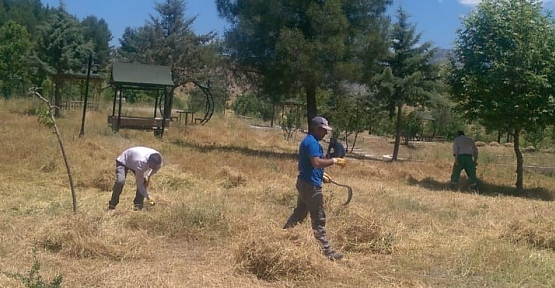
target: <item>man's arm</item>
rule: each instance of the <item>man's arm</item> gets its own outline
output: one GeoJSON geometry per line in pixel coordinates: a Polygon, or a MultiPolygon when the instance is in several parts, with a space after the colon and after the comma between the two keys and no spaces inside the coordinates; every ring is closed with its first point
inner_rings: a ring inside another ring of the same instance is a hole
{"type": "Polygon", "coordinates": [[[146,199],[149,199],[150,198],[148,194],[147,189],[145,186],[145,177],[144,173],[137,171],[135,174],[136,179],[136,183],[137,189],[146,199]]]}
{"type": "Polygon", "coordinates": [[[311,158],[310,159],[311,163],[314,168],[325,168],[334,165],[335,163],[333,159],[334,158],[328,159],[326,157],[326,159],[318,157],[313,157],[311,158]]]}
{"type": "Polygon", "coordinates": [[[453,151],[454,161],[454,165],[458,165],[458,145],[456,139],[455,140],[453,143],[453,151]]]}
{"type": "Polygon", "coordinates": [[[474,143],[474,150],[473,148],[474,154],[474,162],[477,163],[479,152],[479,151],[476,145],[474,143]]]}

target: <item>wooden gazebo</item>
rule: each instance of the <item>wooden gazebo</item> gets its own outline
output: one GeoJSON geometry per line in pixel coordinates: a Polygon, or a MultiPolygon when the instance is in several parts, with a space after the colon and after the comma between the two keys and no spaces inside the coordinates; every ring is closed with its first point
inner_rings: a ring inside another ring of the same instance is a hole
{"type": "Polygon", "coordinates": [[[170,124],[173,99],[173,91],[175,86],[173,82],[171,70],[169,66],[139,64],[133,63],[113,63],[111,74],[110,83],[114,88],[113,104],[112,115],[108,116],[108,122],[114,131],[124,128],[131,129],[154,130],[155,135],[162,137],[164,131],[170,124]],[[123,99],[129,90],[141,90],[154,91],[156,95],[154,103],[153,117],[126,116],[122,116],[122,109],[123,99]]]}

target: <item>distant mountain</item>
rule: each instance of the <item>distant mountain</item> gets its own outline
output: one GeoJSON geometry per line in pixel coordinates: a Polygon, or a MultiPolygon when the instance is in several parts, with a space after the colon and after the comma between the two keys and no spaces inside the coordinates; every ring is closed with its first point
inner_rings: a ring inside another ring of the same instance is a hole
{"type": "Polygon", "coordinates": [[[452,50],[448,49],[439,48],[435,54],[430,61],[431,63],[436,64],[434,63],[448,62],[449,60],[450,55],[451,51],[452,50]]]}

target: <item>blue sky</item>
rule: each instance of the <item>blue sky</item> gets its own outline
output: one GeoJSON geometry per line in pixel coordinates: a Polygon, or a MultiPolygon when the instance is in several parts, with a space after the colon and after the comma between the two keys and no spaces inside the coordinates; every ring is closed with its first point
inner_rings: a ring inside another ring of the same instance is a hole
{"type": "MultiPolygon", "coordinates": [[[[422,33],[422,41],[431,41],[436,46],[442,48],[450,48],[456,37],[456,30],[461,24],[461,16],[468,15],[480,0],[394,0],[394,4],[390,8],[391,16],[400,5],[410,16],[409,21],[416,25],[417,32],[422,33]]],[[[89,15],[93,15],[106,21],[114,37],[110,45],[119,46],[119,41],[126,27],[139,27],[144,25],[145,21],[149,20],[149,15],[155,14],[154,3],[164,1],[161,0],[62,0],[70,14],[82,19],[89,15]]],[[[227,23],[218,17],[214,0],[186,0],[186,9],[185,13],[187,18],[198,16],[193,26],[197,34],[202,34],[211,31],[215,31],[222,35],[227,23]]],[[[60,0],[42,0],[43,4],[55,7],[59,5],[60,0]]],[[[555,6],[555,0],[544,0],[545,8],[553,10],[555,6]]]]}

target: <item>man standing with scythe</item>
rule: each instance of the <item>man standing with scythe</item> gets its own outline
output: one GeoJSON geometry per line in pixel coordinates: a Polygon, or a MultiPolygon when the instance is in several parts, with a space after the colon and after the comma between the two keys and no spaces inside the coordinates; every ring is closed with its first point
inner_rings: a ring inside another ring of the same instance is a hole
{"type": "Polygon", "coordinates": [[[311,222],[315,238],[317,239],[324,254],[329,260],[338,260],[343,258],[343,254],[334,251],[331,247],[328,240],[325,227],[326,219],[323,204],[322,184],[324,180],[324,168],[336,164],[341,167],[345,167],[347,161],[343,158],[335,158],[327,159],[324,157],[323,148],[319,143],[332,128],[328,125],[328,121],[325,118],[317,116],[311,120],[311,126],[307,135],[301,142],[299,147],[298,164],[299,175],[297,179],[296,186],[298,193],[297,205],[293,212],[287,221],[283,228],[288,229],[300,223],[310,214],[311,222]]]}

